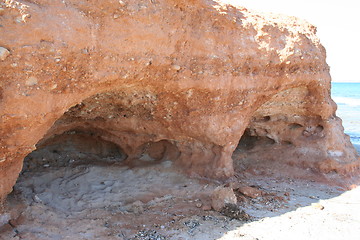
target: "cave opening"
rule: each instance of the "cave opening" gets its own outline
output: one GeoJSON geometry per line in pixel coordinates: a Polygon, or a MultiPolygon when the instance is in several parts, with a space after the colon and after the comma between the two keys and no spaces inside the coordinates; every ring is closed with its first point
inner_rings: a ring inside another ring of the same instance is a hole
{"type": "Polygon", "coordinates": [[[252,119],[242,135],[232,156],[234,165],[235,172],[242,173],[251,172],[249,173],[273,174],[278,168],[280,175],[287,175],[281,169],[286,168],[286,161],[291,158],[292,151],[295,149],[293,139],[286,137],[289,136],[283,133],[293,131],[298,132],[303,128],[298,126],[299,125],[289,124],[292,126],[286,126],[287,124],[279,120],[279,118],[275,116],[260,116],[252,119]],[[289,130],[294,127],[297,130],[289,130]]]}
{"type": "Polygon", "coordinates": [[[77,165],[94,164],[104,165],[124,162],[127,158],[127,155],[120,146],[110,141],[104,140],[98,135],[96,130],[82,129],[71,129],[60,134],[56,134],[47,138],[40,140],[36,146],[36,150],[27,155],[24,160],[23,171],[30,171],[39,168],[77,166],[77,165]]]}
{"type": "Polygon", "coordinates": [[[145,109],[151,102],[151,96],[145,93],[131,94],[117,91],[97,94],[68,109],[53,125],[44,136],[36,145],[36,149],[25,157],[23,164],[23,169],[14,188],[16,192],[21,192],[23,197],[30,205],[36,202],[57,211],[67,212],[81,212],[86,209],[103,208],[116,208],[116,211],[124,212],[133,211],[133,203],[139,200],[145,202],[152,198],[164,195],[172,188],[176,181],[167,182],[174,174],[170,172],[180,154],[175,142],[171,140],[157,137],[157,127],[150,127],[157,124],[151,115],[152,109],[145,109]],[[164,185],[161,190],[156,189],[160,184],[164,185]]]}
{"type": "Polygon", "coordinates": [[[253,130],[255,129],[247,128],[246,129],[243,135],[242,135],[236,148],[236,151],[247,152],[245,151],[250,151],[259,146],[270,146],[276,143],[275,140],[266,136],[260,136],[255,134],[257,133],[253,130]]]}
{"type": "Polygon", "coordinates": [[[38,159],[38,164],[47,166],[51,164],[45,161],[53,160],[52,165],[57,166],[65,166],[69,163],[74,164],[125,164],[134,166],[138,166],[142,164],[157,163],[168,160],[176,160],[180,153],[176,146],[176,143],[163,137],[158,137],[162,124],[153,118],[156,111],[156,97],[150,91],[135,91],[129,88],[125,90],[115,90],[108,92],[98,93],[85,99],[67,110],[53,125],[41,140],[36,145],[36,150],[28,155],[25,159],[24,166],[27,167],[35,164],[35,160],[38,159]]]}
{"type": "MultiPolygon", "coordinates": [[[[321,118],[315,115],[309,117],[307,101],[306,100],[310,90],[305,86],[299,86],[301,87],[286,89],[274,95],[266,101],[260,104],[249,120],[248,124],[243,133],[233,154],[234,166],[235,170],[243,171],[250,168],[263,169],[264,172],[271,172],[273,167],[280,169],[286,167],[286,165],[300,165],[303,160],[306,160],[306,155],[311,151],[310,147],[316,138],[323,137],[323,128],[321,124],[321,118]]],[[[286,174],[285,172],[280,174],[286,174]]]]}

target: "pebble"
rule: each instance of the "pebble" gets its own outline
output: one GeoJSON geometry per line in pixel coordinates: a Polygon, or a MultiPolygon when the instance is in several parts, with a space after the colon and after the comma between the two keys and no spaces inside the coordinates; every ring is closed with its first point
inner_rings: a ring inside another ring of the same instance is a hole
{"type": "Polygon", "coordinates": [[[196,207],[199,208],[203,207],[202,206],[202,203],[198,202],[197,204],[196,202],[196,207]]]}
{"type": "Polygon", "coordinates": [[[33,198],[34,201],[38,203],[42,203],[42,200],[35,194],[33,198]]]}
{"type": "Polygon", "coordinates": [[[309,196],[310,199],[319,199],[319,197],[315,196],[309,196]]]}
{"type": "Polygon", "coordinates": [[[209,205],[204,205],[203,207],[202,205],[202,210],[205,211],[210,211],[211,210],[211,206],[209,205]]]}
{"type": "Polygon", "coordinates": [[[32,86],[37,85],[38,81],[38,79],[36,77],[32,76],[28,78],[25,83],[26,86],[32,86]]]}
{"type": "Polygon", "coordinates": [[[142,201],[138,200],[139,201],[135,201],[132,205],[130,210],[135,214],[141,214],[144,210],[144,203],[142,201]]]}
{"type": "Polygon", "coordinates": [[[312,203],[312,207],[316,208],[314,209],[324,210],[325,207],[319,203],[312,203]]]}
{"type": "Polygon", "coordinates": [[[172,65],[172,69],[178,71],[182,68],[178,65],[172,65]]]}
{"type": "Polygon", "coordinates": [[[0,47],[0,60],[3,61],[10,55],[10,51],[3,47],[0,47]]]}
{"type": "Polygon", "coordinates": [[[239,187],[238,191],[244,195],[251,198],[255,198],[259,197],[263,195],[263,192],[260,190],[253,187],[247,186],[241,186],[243,187],[239,187]]]}
{"type": "Polygon", "coordinates": [[[126,3],[124,1],[120,0],[119,1],[120,6],[124,7],[125,5],[126,7],[126,3]]]}
{"type": "Polygon", "coordinates": [[[81,49],[81,53],[84,54],[89,54],[89,52],[87,48],[83,48],[85,49],[81,49]]]}

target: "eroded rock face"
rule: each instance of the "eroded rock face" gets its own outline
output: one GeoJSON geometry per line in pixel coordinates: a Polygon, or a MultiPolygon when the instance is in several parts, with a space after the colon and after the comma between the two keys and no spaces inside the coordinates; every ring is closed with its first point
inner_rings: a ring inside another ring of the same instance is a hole
{"type": "Polygon", "coordinates": [[[312,25],[291,17],[258,15],[245,9],[210,0],[101,1],[54,1],[41,0],[25,2],[7,1],[2,4],[0,46],[9,51],[0,63],[0,109],[1,119],[0,196],[6,196],[11,190],[22,167],[23,159],[37,147],[58,141],[58,137],[71,133],[89,134],[93,137],[116,144],[122,150],[127,162],[137,158],[156,160],[167,159],[175,161],[191,173],[219,178],[233,175],[233,161],[231,156],[244,132],[249,136],[259,138],[264,137],[279,145],[284,144],[292,145],[298,154],[296,161],[304,165],[327,172],[332,171],[348,171],[359,166],[356,152],[343,132],[340,119],[335,116],[336,106],[330,97],[330,82],[329,69],[325,61],[325,51],[315,34],[317,30],[312,25]]]}

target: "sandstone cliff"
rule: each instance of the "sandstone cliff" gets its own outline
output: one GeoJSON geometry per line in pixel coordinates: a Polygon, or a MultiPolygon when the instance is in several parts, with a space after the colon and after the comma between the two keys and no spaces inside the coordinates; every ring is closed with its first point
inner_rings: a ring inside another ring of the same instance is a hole
{"type": "Polygon", "coordinates": [[[344,173],[350,171],[358,166],[359,159],[348,138],[344,134],[340,119],[335,116],[336,106],[330,97],[330,80],[329,69],[325,61],[326,54],[316,35],[316,27],[295,18],[269,15],[265,16],[250,12],[246,9],[211,0],[124,0],[90,1],[67,0],[7,1],[1,2],[0,17],[0,43],[1,49],[0,74],[0,196],[6,196],[11,190],[22,167],[23,159],[34,150],[72,135],[86,136],[114,143],[120,148],[127,161],[145,156],[157,160],[166,157],[176,162],[191,173],[218,178],[229,177],[234,173],[232,155],[244,133],[249,138],[270,139],[274,145],[267,153],[276,157],[275,146],[286,146],[294,157],[285,161],[325,172],[334,171],[344,173]]]}

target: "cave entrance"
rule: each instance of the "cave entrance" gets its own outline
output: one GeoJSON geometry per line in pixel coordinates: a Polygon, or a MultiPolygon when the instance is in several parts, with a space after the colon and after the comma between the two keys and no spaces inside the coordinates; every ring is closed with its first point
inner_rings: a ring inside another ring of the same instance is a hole
{"type": "Polygon", "coordinates": [[[47,168],[49,167],[54,168],[90,164],[99,164],[105,165],[109,164],[120,163],[126,160],[127,156],[124,152],[121,147],[112,142],[103,139],[98,135],[96,130],[72,129],[73,130],[66,131],[58,135],[54,135],[46,139],[41,140],[36,146],[36,150],[29,154],[24,160],[23,171],[30,171],[39,168],[47,168]]]}
{"type": "Polygon", "coordinates": [[[301,177],[305,176],[318,167],[317,162],[327,154],[323,152],[320,139],[326,137],[326,125],[321,116],[317,115],[317,110],[313,110],[309,100],[311,93],[309,89],[305,86],[288,89],[280,92],[271,97],[268,101],[264,103],[255,111],[246,128],[233,155],[235,171],[242,172],[251,169],[251,171],[263,174],[276,174],[280,176],[292,177],[297,176],[301,177]]]}
{"type": "Polygon", "coordinates": [[[289,166],[299,165],[306,161],[310,151],[312,145],[316,144],[316,139],[324,137],[323,128],[321,124],[321,117],[309,113],[309,108],[307,99],[309,95],[309,91],[307,87],[303,86],[285,90],[274,95],[268,101],[264,103],[254,112],[252,117],[241,138],[233,155],[235,170],[243,171],[247,169],[261,169],[261,171],[270,173],[275,170],[283,171],[282,175],[287,173],[283,169],[289,166]]]}
{"type": "Polygon", "coordinates": [[[175,160],[179,155],[179,151],[173,141],[158,137],[160,131],[163,126],[154,116],[156,112],[156,96],[149,91],[136,91],[129,88],[125,90],[117,90],[95,94],[69,109],[58,119],[39,142],[36,146],[37,150],[30,154],[25,160],[25,167],[32,165],[35,159],[40,159],[38,164],[47,166],[52,164],[45,162],[51,159],[54,166],[64,166],[69,163],[84,164],[92,163],[101,164],[127,164],[138,166],[142,164],[157,163],[168,160],[175,160]]]}
{"type": "Polygon", "coordinates": [[[237,146],[236,150],[240,152],[244,152],[251,151],[258,147],[264,147],[271,146],[276,143],[275,140],[267,136],[261,136],[257,135],[254,129],[248,128],[247,127],[237,146]]]}
{"type": "Polygon", "coordinates": [[[104,209],[121,214],[130,213],[138,213],[143,211],[143,204],[155,198],[167,196],[177,184],[189,185],[181,181],[189,181],[183,176],[178,176],[171,172],[172,160],[179,154],[173,144],[166,140],[155,142],[148,142],[139,146],[130,157],[115,143],[105,140],[93,130],[73,129],[42,140],[36,145],[37,149],[28,155],[24,160],[23,169],[14,188],[16,192],[20,192],[29,205],[40,205],[52,212],[61,212],[65,214],[79,214],[92,210],[104,209]]]}
{"type": "Polygon", "coordinates": [[[235,171],[241,172],[247,169],[251,168],[258,167],[268,160],[271,155],[265,153],[271,153],[275,151],[279,148],[279,143],[276,135],[272,135],[270,131],[270,127],[266,127],[271,125],[271,116],[264,116],[266,117],[253,118],[249,125],[248,125],[240,139],[232,157],[234,161],[234,167],[235,171]]]}
{"type": "Polygon", "coordinates": [[[51,211],[60,211],[67,214],[87,211],[87,209],[116,209],[113,211],[122,213],[136,211],[138,201],[147,202],[156,197],[164,197],[176,185],[189,180],[171,173],[173,162],[181,155],[175,143],[170,140],[158,138],[156,130],[161,126],[152,117],[153,99],[152,95],[145,92],[133,94],[117,91],[97,94],[72,107],[59,118],[36,145],[36,150],[26,156],[24,160],[23,169],[14,188],[16,192],[21,192],[23,198],[28,201],[28,205],[37,204],[51,211]],[[172,181],[172,177],[181,180],[172,181]]]}

